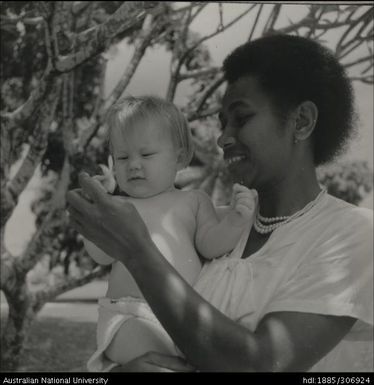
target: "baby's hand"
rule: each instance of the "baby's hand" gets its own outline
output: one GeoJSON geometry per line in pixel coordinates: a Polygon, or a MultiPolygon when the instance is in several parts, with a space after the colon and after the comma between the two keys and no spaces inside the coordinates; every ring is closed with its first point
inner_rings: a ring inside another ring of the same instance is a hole
{"type": "Polygon", "coordinates": [[[99,165],[103,173],[103,175],[97,175],[93,176],[93,179],[98,180],[102,185],[107,192],[111,193],[115,190],[116,184],[116,182],[113,173],[113,161],[111,157],[109,157],[108,162],[108,168],[106,165],[100,164],[99,165]]]}
{"type": "Polygon", "coordinates": [[[232,212],[230,216],[231,222],[235,225],[241,225],[249,223],[249,221],[253,220],[258,198],[256,190],[251,190],[244,186],[237,183],[233,187],[233,195],[231,204],[232,212]]]}

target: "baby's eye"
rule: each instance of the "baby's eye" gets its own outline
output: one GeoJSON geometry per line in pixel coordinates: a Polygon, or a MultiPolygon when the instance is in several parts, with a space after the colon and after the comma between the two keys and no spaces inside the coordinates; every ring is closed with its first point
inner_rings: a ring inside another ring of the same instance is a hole
{"type": "Polygon", "coordinates": [[[122,157],[118,157],[115,159],[120,160],[127,160],[128,158],[128,156],[120,156],[122,157]]]}
{"type": "Polygon", "coordinates": [[[142,155],[142,156],[148,158],[146,157],[150,157],[156,154],[154,153],[145,153],[143,154],[142,155]]]}

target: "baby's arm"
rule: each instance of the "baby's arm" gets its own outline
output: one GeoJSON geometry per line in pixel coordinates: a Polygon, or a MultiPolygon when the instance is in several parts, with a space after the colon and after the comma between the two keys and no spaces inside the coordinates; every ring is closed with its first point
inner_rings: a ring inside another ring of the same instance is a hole
{"type": "Polygon", "coordinates": [[[210,198],[203,191],[196,194],[198,200],[197,219],[197,227],[195,239],[195,244],[197,249],[202,256],[208,259],[213,259],[233,250],[239,240],[244,228],[249,227],[253,219],[256,201],[256,195],[253,191],[235,183],[233,191],[233,201],[231,206],[224,209],[220,208],[220,213],[223,217],[219,219],[210,198]]]}

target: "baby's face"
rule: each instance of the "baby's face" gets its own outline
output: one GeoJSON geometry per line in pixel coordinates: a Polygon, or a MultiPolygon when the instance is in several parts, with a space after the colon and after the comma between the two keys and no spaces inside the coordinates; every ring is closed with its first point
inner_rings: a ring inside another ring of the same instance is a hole
{"type": "Polygon", "coordinates": [[[147,122],[147,124],[139,124],[129,129],[124,134],[119,128],[113,128],[111,135],[111,139],[114,162],[114,169],[117,183],[122,191],[126,192],[129,196],[137,198],[146,198],[174,189],[174,181],[178,170],[177,153],[169,131],[168,130],[157,126],[158,123],[147,122]]]}

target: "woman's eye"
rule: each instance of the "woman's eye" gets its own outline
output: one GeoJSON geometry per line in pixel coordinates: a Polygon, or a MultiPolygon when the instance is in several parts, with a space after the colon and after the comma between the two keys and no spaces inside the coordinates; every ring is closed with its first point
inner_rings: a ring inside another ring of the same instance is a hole
{"type": "Polygon", "coordinates": [[[253,116],[251,115],[246,115],[244,116],[239,116],[235,118],[235,122],[238,127],[239,125],[239,127],[244,125],[244,124],[248,122],[248,120],[253,116]]]}
{"type": "Polygon", "coordinates": [[[129,158],[126,156],[122,156],[124,157],[117,157],[117,160],[126,160],[129,158]]]}
{"type": "Polygon", "coordinates": [[[222,130],[224,129],[227,123],[225,119],[224,119],[222,114],[220,114],[222,113],[218,114],[217,118],[221,129],[222,130]]]}

